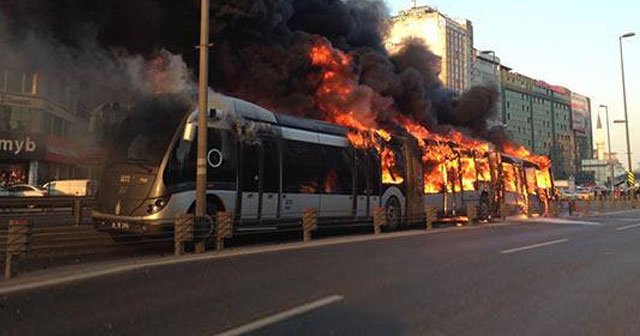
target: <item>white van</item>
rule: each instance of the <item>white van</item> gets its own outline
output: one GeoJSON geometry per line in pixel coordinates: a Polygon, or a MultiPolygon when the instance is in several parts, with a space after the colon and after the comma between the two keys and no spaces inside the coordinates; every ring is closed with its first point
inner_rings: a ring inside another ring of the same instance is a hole
{"type": "Polygon", "coordinates": [[[47,191],[49,196],[90,196],[94,194],[95,185],[94,181],[86,179],[80,180],[64,180],[52,181],[47,183],[42,187],[47,191]]]}

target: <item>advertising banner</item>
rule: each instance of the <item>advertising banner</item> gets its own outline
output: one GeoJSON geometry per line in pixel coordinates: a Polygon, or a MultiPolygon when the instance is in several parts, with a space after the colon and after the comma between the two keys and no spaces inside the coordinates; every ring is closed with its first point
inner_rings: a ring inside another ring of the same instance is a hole
{"type": "Polygon", "coordinates": [[[572,126],[573,130],[580,132],[585,134],[589,132],[590,110],[590,103],[588,98],[584,96],[572,93],[571,97],[572,115],[572,126]]]}

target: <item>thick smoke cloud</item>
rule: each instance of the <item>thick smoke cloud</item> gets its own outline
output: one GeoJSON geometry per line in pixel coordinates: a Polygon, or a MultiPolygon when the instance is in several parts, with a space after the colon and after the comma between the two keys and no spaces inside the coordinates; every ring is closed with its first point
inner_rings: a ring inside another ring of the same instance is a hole
{"type": "MultiPolygon", "coordinates": [[[[383,37],[388,28],[389,11],[382,0],[217,0],[211,2],[211,37],[213,43],[211,65],[211,84],[217,90],[252,101],[280,112],[315,118],[323,118],[313,95],[321,82],[320,69],[311,65],[308,55],[318,39],[326,39],[336,48],[348,53],[353,60],[352,73],[359,85],[370,88],[372,101],[368,103],[377,114],[378,122],[382,124],[394,121],[393,115],[401,114],[435,130],[443,123],[469,128],[474,134],[488,136],[488,131],[482,130],[495,102],[494,93],[481,89],[475,89],[463,96],[458,105],[456,95],[443,88],[437,77],[436,65],[439,60],[419,41],[408,40],[397,54],[392,57],[384,50],[383,37]]],[[[29,59],[30,66],[43,67],[48,61],[61,71],[71,73],[110,99],[125,97],[127,93],[149,91],[144,86],[144,77],[133,80],[131,73],[147,73],[159,55],[165,60],[160,68],[184,71],[186,67],[165,64],[180,55],[194,75],[197,70],[196,48],[198,37],[199,1],[149,0],[115,0],[95,3],[83,0],[9,0],[0,3],[0,15],[5,15],[6,29],[0,32],[0,43],[7,39],[12,46],[13,54],[27,53],[19,59],[29,59]]],[[[189,74],[169,78],[184,80],[189,74]]]]}
{"type": "Polygon", "coordinates": [[[173,54],[162,47],[162,43],[149,42],[161,26],[149,17],[156,17],[163,9],[154,1],[140,1],[136,2],[114,1],[112,7],[106,5],[102,6],[82,1],[26,1],[9,1],[0,3],[0,67],[38,74],[40,80],[47,80],[47,85],[70,86],[80,93],[82,107],[89,109],[107,101],[129,101],[160,90],[167,92],[180,92],[192,86],[191,72],[180,55],[173,54]],[[111,22],[108,18],[122,18],[134,28],[119,25],[122,21],[111,22]],[[127,10],[146,13],[141,15],[127,10]]]}

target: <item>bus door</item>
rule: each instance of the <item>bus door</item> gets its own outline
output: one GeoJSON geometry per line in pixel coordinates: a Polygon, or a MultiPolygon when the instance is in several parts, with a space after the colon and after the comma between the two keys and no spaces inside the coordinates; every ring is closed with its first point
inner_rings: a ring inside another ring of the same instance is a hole
{"type": "Polygon", "coordinates": [[[261,220],[271,220],[279,218],[279,199],[281,175],[280,166],[280,158],[281,156],[277,139],[273,137],[264,137],[262,140],[262,149],[261,153],[262,157],[261,172],[261,201],[261,220]]]}
{"type": "Polygon", "coordinates": [[[240,173],[239,175],[241,179],[240,183],[241,189],[241,217],[244,222],[248,221],[251,222],[259,219],[261,201],[260,188],[262,181],[260,177],[261,165],[261,147],[259,143],[246,142],[241,145],[242,150],[241,157],[240,173]]]}
{"type": "Polygon", "coordinates": [[[356,217],[361,218],[366,218],[370,212],[369,192],[370,190],[369,161],[365,150],[361,149],[356,149],[355,154],[355,173],[356,171],[355,185],[356,201],[355,210],[356,217]]]}
{"type": "Polygon", "coordinates": [[[315,135],[315,142],[309,142],[300,140],[284,139],[282,151],[282,163],[283,191],[280,197],[280,210],[281,218],[298,219],[302,217],[304,210],[310,208],[319,209],[320,205],[320,195],[324,162],[328,159],[322,156],[322,146],[317,143],[317,134],[304,131],[297,131],[287,130],[289,136],[301,139],[313,139],[313,135],[315,135]]]}
{"type": "Polygon", "coordinates": [[[372,149],[368,151],[368,167],[369,171],[368,176],[368,203],[369,207],[367,211],[367,217],[373,216],[373,209],[381,206],[382,183],[381,170],[381,161],[379,155],[375,150],[372,149]]]}
{"type": "Polygon", "coordinates": [[[319,215],[323,217],[351,217],[354,213],[354,178],[355,176],[353,167],[354,157],[354,153],[351,147],[347,146],[347,141],[342,137],[320,134],[319,138],[322,145],[322,151],[316,154],[324,158],[320,163],[322,166],[321,174],[320,197],[320,210],[319,215]]]}

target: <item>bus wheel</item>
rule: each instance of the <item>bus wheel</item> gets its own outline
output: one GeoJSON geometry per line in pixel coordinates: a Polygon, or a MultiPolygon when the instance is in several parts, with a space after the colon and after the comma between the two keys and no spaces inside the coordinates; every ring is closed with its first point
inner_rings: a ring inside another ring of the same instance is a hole
{"type": "Polygon", "coordinates": [[[399,200],[395,197],[390,197],[387,201],[385,205],[386,213],[386,218],[387,224],[386,228],[390,230],[396,230],[400,226],[401,220],[401,209],[399,200]]]}

